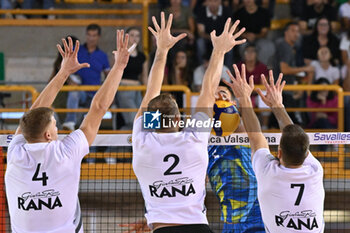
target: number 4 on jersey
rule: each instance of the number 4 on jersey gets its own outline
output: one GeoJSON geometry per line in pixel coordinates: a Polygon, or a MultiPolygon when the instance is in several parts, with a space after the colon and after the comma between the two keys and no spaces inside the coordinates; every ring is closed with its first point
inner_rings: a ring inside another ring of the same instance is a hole
{"type": "Polygon", "coordinates": [[[46,172],[44,172],[42,173],[42,177],[38,177],[40,168],[41,167],[41,163],[39,163],[37,167],[36,171],[33,177],[32,176],[32,181],[41,181],[43,182],[42,185],[45,186],[47,185],[48,176],[46,176],[46,172]]]}

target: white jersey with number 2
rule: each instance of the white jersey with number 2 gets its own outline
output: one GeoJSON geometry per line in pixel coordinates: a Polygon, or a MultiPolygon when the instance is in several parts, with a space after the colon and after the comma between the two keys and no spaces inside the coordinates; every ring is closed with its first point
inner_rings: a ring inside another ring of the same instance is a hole
{"type": "Polygon", "coordinates": [[[252,161],[258,184],[258,198],[266,231],[270,233],[287,233],[291,232],[300,233],[320,233],[324,231],[324,221],[323,216],[325,192],[323,185],[323,169],[320,163],[310,151],[301,168],[287,168],[280,164],[278,160],[272,155],[268,149],[263,148],[256,151],[253,157],[252,161]]]}
{"type": "MultiPolygon", "coordinates": [[[[148,225],[152,228],[152,223],[196,224],[208,224],[206,216],[206,209],[204,205],[205,194],[205,185],[206,171],[208,164],[208,153],[207,149],[210,132],[199,132],[194,128],[187,128],[180,132],[166,133],[147,132],[142,129],[143,117],[139,117],[134,123],[132,139],[133,149],[133,168],[140,184],[146,207],[146,217],[148,225]]],[[[208,116],[204,113],[200,112],[195,114],[192,119],[201,120],[207,120],[208,116]]]]}
{"type": "Polygon", "coordinates": [[[80,176],[80,166],[82,158],[89,152],[89,146],[86,138],[84,134],[81,130],[76,130],[62,140],[53,141],[48,143],[39,143],[27,144],[22,134],[14,136],[8,148],[7,161],[7,168],[5,176],[6,193],[8,202],[12,232],[17,233],[68,233],[83,232],[78,199],[78,191],[80,176]]]}

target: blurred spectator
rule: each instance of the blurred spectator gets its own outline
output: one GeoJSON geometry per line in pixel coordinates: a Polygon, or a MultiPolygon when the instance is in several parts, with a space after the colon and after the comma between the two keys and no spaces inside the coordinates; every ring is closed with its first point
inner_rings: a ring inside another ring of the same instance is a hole
{"type": "MultiPolygon", "coordinates": [[[[274,15],[275,2],[277,1],[273,0],[255,0],[255,3],[259,6],[268,10],[271,19],[274,15]]],[[[240,9],[244,6],[243,1],[244,0],[227,0],[226,3],[228,5],[232,8],[234,13],[240,9]]],[[[225,3],[224,4],[226,7],[225,3]]]]}
{"type": "MultiPolygon", "coordinates": [[[[100,38],[101,34],[101,29],[99,25],[93,24],[89,24],[86,29],[86,43],[80,46],[78,54],[78,59],[81,64],[86,62],[90,64],[90,68],[84,68],[75,73],[81,78],[74,81],[73,85],[101,85],[101,73],[103,72],[105,76],[109,73],[110,68],[107,55],[103,51],[98,48],[98,42],[100,38]]],[[[89,107],[95,92],[73,91],[74,92],[69,92],[67,102],[67,108],[72,109],[77,109],[80,104],[85,107],[89,107]]],[[[77,117],[75,112],[67,113],[67,114],[63,128],[69,130],[74,130],[77,122],[77,117]]]]}
{"type": "MultiPolygon", "coordinates": [[[[216,30],[216,35],[220,35],[224,28],[225,23],[228,18],[232,16],[232,12],[230,8],[222,6],[222,0],[206,0],[206,7],[202,7],[198,13],[197,18],[197,29],[199,38],[196,40],[197,46],[197,57],[199,64],[202,64],[203,62],[202,58],[207,52],[212,50],[212,47],[210,37],[210,33],[214,30],[216,30]]],[[[233,54],[232,50],[225,55],[225,65],[232,65],[233,61],[233,54]]]]}
{"type": "MultiPolygon", "coordinates": [[[[338,68],[333,66],[332,65],[330,61],[332,56],[330,51],[328,47],[324,46],[319,49],[317,54],[318,56],[318,60],[315,60],[311,62],[311,66],[313,66],[315,75],[314,76],[314,81],[317,81],[318,79],[323,78],[327,79],[329,83],[333,84],[337,84],[339,83],[340,73],[338,68]]],[[[314,82],[311,80],[310,79],[310,83],[314,82]]]]}
{"type": "MultiPolygon", "coordinates": [[[[290,0],[290,11],[293,18],[297,19],[301,19],[303,16],[305,10],[307,6],[307,1],[305,0],[290,0]]],[[[308,0],[309,3],[310,0],[308,0]]]]}
{"type": "Polygon", "coordinates": [[[171,12],[173,14],[172,29],[172,34],[177,35],[182,33],[186,33],[190,44],[193,44],[195,37],[194,39],[195,27],[195,22],[190,8],[182,6],[181,4],[182,0],[170,0],[170,7],[165,10],[166,18],[168,18],[168,16],[171,12]]]}
{"type": "Polygon", "coordinates": [[[254,84],[256,85],[261,84],[261,74],[264,74],[267,78],[268,76],[268,71],[267,66],[258,60],[257,55],[257,50],[254,44],[253,45],[252,43],[247,45],[244,51],[243,61],[239,62],[237,65],[240,71],[241,71],[241,65],[244,64],[246,65],[246,77],[248,82],[249,77],[252,75],[254,76],[254,84]]]}
{"type": "Polygon", "coordinates": [[[346,34],[343,35],[341,39],[340,46],[341,58],[341,62],[343,65],[341,71],[341,77],[344,78],[346,77],[347,73],[348,62],[349,64],[350,62],[350,29],[349,29],[346,34]]]}
{"type": "Polygon", "coordinates": [[[296,64],[296,43],[300,36],[299,28],[298,23],[292,22],[287,24],[284,30],[284,37],[277,40],[276,42],[276,46],[278,49],[275,56],[275,65],[274,67],[275,77],[279,77],[278,76],[281,71],[284,75],[284,79],[287,84],[298,84],[296,76],[300,74],[300,76],[306,76],[306,74],[301,75],[301,73],[309,73],[314,71],[313,67],[309,65],[307,66],[297,67],[296,64]]]}
{"type": "MultiPolygon", "coordinates": [[[[128,63],[124,71],[120,86],[128,86],[147,85],[148,63],[145,54],[137,47],[130,55],[128,63]]],[[[139,108],[142,100],[141,91],[118,91],[116,96],[117,98],[117,104],[119,108],[139,108]]],[[[134,27],[127,29],[126,31],[129,35],[128,47],[131,47],[135,43],[140,45],[141,39],[141,33],[139,29],[134,27]]],[[[132,129],[133,121],[137,112],[125,112],[121,114],[123,118],[124,124],[120,129],[124,130],[128,130],[132,129]]]]}
{"type": "MultiPolygon", "coordinates": [[[[260,62],[257,58],[257,53],[256,48],[254,44],[248,44],[245,49],[244,52],[243,61],[239,62],[237,65],[239,70],[241,71],[241,67],[244,63],[246,67],[246,76],[248,83],[249,81],[249,77],[253,75],[254,79],[254,84],[256,85],[261,84],[261,74],[264,74],[266,78],[267,76],[268,78],[268,70],[266,65],[260,62]]],[[[258,114],[258,115],[261,120],[261,124],[263,129],[267,129],[268,127],[268,123],[270,112],[262,112],[258,114]]],[[[264,107],[259,103],[263,103],[263,101],[259,101],[259,97],[256,92],[253,92],[251,96],[252,102],[254,107],[258,107],[260,108],[264,107]]],[[[267,105],[266,108],[268,108],[267,105]]]]}
{"type": "Polygon", "coordinates": [[[336,28],[337,20],[337,10],[331,5],[327,3],[327,0],[312,0],[310,5],[307,5],[299,23],[300,25],[301,31],[303,34],[307,33],[311,33],[311,31],[319,17],[324,17],[328,19],[333,27],[334,28],[336,28]]]}
{"type": "MultiPolygon", "coordinates": [[[[277,40],[276,45],[277,49],[275,57],[274,77],[278,78],[277,77],[281,71],[284,75],[284,79],[288,85],[289,84],[293,85],[298,83],[297,76],[306,76],[305,72],[313,72],[313,66],[308,66],[296,67],[296,43],[300,37],[299,26],[297,23],[293,22],[287,24],[284,30],[284,37],[277,40]]],[[[285,91],[283,94],[283,102],[286,108],[291,107],[301,107],[303,103],[301,99],[302,92],[295,92],[285,91]]],[[[301,117],[294,112],[288,114],[296,124],[303,124],[301,117]]],[[[271,115],[272,122],[269,124],[276,128],[276,122],[275,118],[271,115]]]]}
{"type": "MultiPolygon", "coordinates": [[[[190,64],[188,57],[188,56],[185,51],[180,50],[176,52],[175,57],[170,67],[169,72],[166,72],[165,79],[167,83],[164,84],[177,85],[184,85],[189,87],[192,85],[192,81],[193,71],[190,64]]],[[[178,104],[180,108],[183,107],[183,93],[181,92],[173,92],[172,94],[177,101],[178,104]]]]}
{"type": "MultiPolygon", "coordinates": [[[[315,91],[311,92],[311,94],[307,99],[307,108],[338,108],[338,99],[332,91],[322,90],[324,91],[315,91]]],[[[311,118],[310,122],[308,126],[311,128],[320,129],[332,129],[337,128],[338,114],[337,112],[311,112],[311,118]]],[[[331,83],[325,78],[320,78],[313,83],[319,85],[328,85],[331,83]]]]}
{"type": "MultiPolygon", "coordinates": [[[[67,104],[67,100],[68,92],[58,92],[57,96],[52,105],[55,108],[66,108],[67,104]]],[[[53,79],[53,78],[58,72],[61,66],[62,58],[61,54],[57,52],[57,56],[54,62],[53,66],[53,70],[50,77],[49,82],[53,79]]],[[[61,124],[66,114],[64,113],[55,113],[55,117],[57,124],[58,129],[62,129],[62,124],[61,124]]],[[[73,85],[75,80],[79,79],[76,74],[71,74],[67,80],[64,84],[65,85],[73,85]]],[[[68,41],[68,37],[72,37],[73,46],[75,46],[75,44],[78,39],[74,36],[68,36],[65,38],[67,42],[68,41]]],[[[61,45],[63,49],[63,45],[61,45]]]]}
{"type": "Polygon", "coordinates": [[[339,17],[341,21],[342,27],[343,29],[348,30],[350,29],[350,0],[341,5],[339,9],[339,17]]]}
{"type": "MultiPolygon", "coordinates": [[[[273,42],[267,39],[267,34],[269,30],[271,22],[269,14],[267,10],[257,5],[254,0],[243,0],[243,7],[234,14],[234,20],[240,20],[239,28],[245,27],[246,31],[243,33],[242,37],[247,39],[247,41],[251,43],[255,43],[258,51],[258,60],[265,64],[269,64],[272,63],[272,58],[275,52],[275,48],[273,42]]],[[[241,57],[243,57],[244,48],[247,44],[244,44],[239,47],[241,57]]]]}
{"type": "Polygon", "coordinates": [[[332,33],[331,26],[329,21],[326,17],[322,17],[317,20],[312,34],[303,38],[302,46],[304,61],[306,64],[310,64],[312,60],[316,60],[318,51],[321,46],[326,46],[330,49],[332,56],[332,60],[331,58],[332,65],[340,65],[340,52],[339,45],[340,43],[338,37],[332,33]]]}
{"type": "Polygon", "coordinates": [[[173,13],[172,34],[176,36],[182,33],[186,33],[187,37],[175,44],[173,48],[169,51],[168,62],[173,60],[177,51],[180,50],[189,50],[193,51],[193,47],[195,40],[195,22],[192,13],[191,9],[189,7],[185,7],[181,5],[182,0],[170,0],[170,7],[165,10],[166,17],[167,19],[170,13],[173,13]]]}
{"type": "MultiPolygon", "coordinates": [[[[204,63],[196,68],[194,71],[193,80],[192,90],[195,92],[199,92],[201,88],[205,72],[208,67],[210,58],[210,53],[206,53],[203,57],[204,63]]],[[[224,64],[222,71],[221,77],[226,80],[226,81],[231,82],[230,76],[227,73],[228,70],[229,72],[228,66],[227,68],[224,64]]]]}

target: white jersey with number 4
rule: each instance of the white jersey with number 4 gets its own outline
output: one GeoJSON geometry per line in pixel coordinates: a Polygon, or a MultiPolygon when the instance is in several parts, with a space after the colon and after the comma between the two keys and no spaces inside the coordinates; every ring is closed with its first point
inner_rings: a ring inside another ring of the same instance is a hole
{"type": "Polygon", "coordinates": [[[86,138],[84,134],[81,130],[76,130],[62,140],[53,141],[49,143],[39,143],[27,144],[22,134],[16,135],[12,140],[8,148],[7,161],[7,168],[5,176],[6,193],[8,202],[12,231],[16,233],[66,233],[83,232],[78,199],[78,191],[80,176],[80,166],[82,158],[89,152],[89,146],[86,138]]]}
{"type": "MultiPolygon", "coordinates": [[[[140,184],[146,207],[146,217],[148,225],[152,228],[152,223],[196,224],[208,224],[206,216],[206,209],[204,205],[206,171],[208,164],[208,153],[207,149],[210,132],[199,132],[194,128],[187,128],[180,132],[166,133],[147,132],[142,129],[143,117],[140,117],[134,122],[132,140],[133,148],[133,168],[140,184]]],[[[209,117],[204,113],[200,112],[195,114],[193,119],[206,121],[209,117]]]]}
{"type": "Polygon", "coordinates": [[[310,151],[301,168],[287,168],[280,164],[278,160],[272,155],[268,149],[263,148],[256,151],[252,161],[258,184],[258,198],[266,231],[270,233],[287,233],[291,232],[308,233],[319,233],[324,231],[324,221],[323,216],[325,192],[323,185],[323,169],[320,163],[310,151]]]}

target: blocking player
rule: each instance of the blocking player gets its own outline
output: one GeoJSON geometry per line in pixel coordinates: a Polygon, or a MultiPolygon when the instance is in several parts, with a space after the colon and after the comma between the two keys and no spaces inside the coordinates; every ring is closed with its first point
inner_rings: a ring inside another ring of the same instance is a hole
{"type": "Polygon", "coordinates": [[[72,39],[68,38],[68,43],[63,38],[64,50],[57,44],[59,51],[63,59],[60,70],[42,92],[29,111],[24,114],[20,121],[20,125],[8,148],[7,161],[7,168],[5,176],[6,191],[10,215],[12,231],[18,233],[64,233],[83,232],[82,221],[78,198],[78,193],[80,174],[80,166],[82,158],[89,153],[89,147],[96,137],[102,118],[112,103],[128,60],[129,54],[127,47],[128,41],[128,35],[124,36],[124,32],[117,30],[117,51],[115,51],[115,63],[104,83],[94,97],[89,111],[79,129],[66,136],[62,141],[57,140],[57,131],[56,122],[53,116],[53,111],[50,107],[59,91],[70,74],[74,73],[84,67],[90,67],[87,63],[79,64],[77,57],[80,44],[77,40],[74,51],[72,39]]]}
{"type": "MultiPolygon", "coordinates": [[[[220,145],[209,145],[208,149],[209,159],[207,174],[212,188],[220,203],[221,213],[221,219],[224,223],[222,233],[231,233],[235,232],[246,233],[248,232],[261,233],[265,232],[260,210],[257,194],[257,183],[251,162],[251,150],[250,146],[242,145],[230,146],[220,145]]],[[[237,104],[231,89],[227,84],[221,81],[216,92],[216,100],[223,100],[228,101],[236,106],[237,104]]],[[[234,133],[246,133],[243,124],[241,123],[234,133]]],[[[242,69],[245,73],[245,67],[243,64],[242,69]]]]}
{"type": "MultiPolygon", "coordinates": [[[[145,202],[147,223],[154,233],[171,232],[175,233],[194,232],[198,233],[211,232],[208,225],[204,203],[206,170],[208,163],[208,154],[207,150],[210,128],[201,133],[197,127],[188,127],[179,132],[179,127],[165,128],[163,124],[154,132],[142,129],[144,118],[148,114],[152,114],[152,121],[158,118],[163,119],[167,118],[175,123],[180,121],[178,105],[169,94],[160,94],[167,54],[176,42],[185,37],[185,33],[173,38],[170,32],[173,15],[170,15],[166,24],[164,13],[161,13],[161,27],[156,21],[155,17],[152,17],[155,29],[148,28],[155,37],[157,42],[157,49],[155,58],[148,81],[147,90],[135,119],[133,129],[133,168],[140,184],[145,202]],[[142,113],[145,108],[148,112],[142,113]]],[[[202,89],[196,107],[196,113],[191,120],[198,121],[208,121],[212,116],[212,109],[215,99],[215,91],[219,83],[223,65],[224,55],[236,45],[244,43],[245,40],[236,40],[244,31],[244,29],[234,34],[239,22],[238,20],[230,27],[231,19],[227,19],[223,33],[219,36],[215,36],[215,30],[210,34],[213,45],[213,50],[209,65],[204,77],[202,89]]]]}
{"type": "Polygon", "coordinates": [[[268,92],[265,96],[259,88],[258,93],[266,104],[271,108],[279,123],[282,133],[277,158],[271,155],[267,141],[261,132],[260,124],[253,110],[250,96],[254,88],[253,77],[250,77],[248,85],[244,71],[240,74],[238,68],[234,65],[236,79],[231,74],[232,84],[228,83],[238,99],[245,128],[246,128],[252,150],[252,165],[258,181],[258,197],[266,232],[315,232],[319,233],[324,231],[324,222],[323,215],[325,191],[323,185],[323,169],[319,161],[313,156],[309,150],[309,139],[301,127],[294,125],[286,112],[282,102],[282,92],[285,82],[281,83],[282,79],[281,73],[275,85],[272,71],[270,71],[269,76],[270,83],[268,84],[263,74],[262,80],[268,92]]]}

